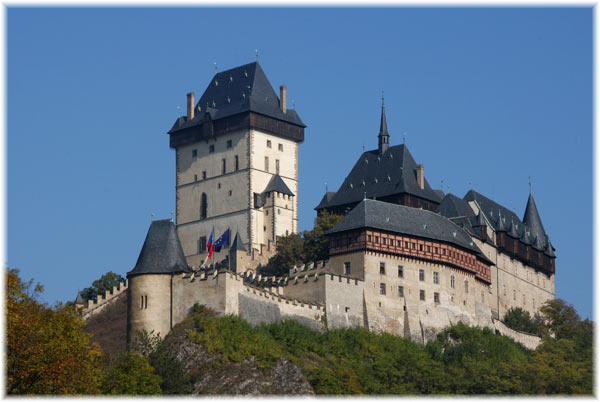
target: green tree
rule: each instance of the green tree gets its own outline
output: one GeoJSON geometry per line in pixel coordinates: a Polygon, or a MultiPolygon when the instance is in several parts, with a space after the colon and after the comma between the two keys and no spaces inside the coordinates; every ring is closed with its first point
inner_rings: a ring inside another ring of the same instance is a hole
{"type": "Polygon", "coordinates": [[[326,235],[326,233],[334,227],[344,217],[340,215],[329,214],[327,211],[324,211],[316,217],[313,230],[304,232],[305,248],[305,254],[306,262],[313,261],[325,260],[329,258],[329,241],[326,235]]]}
{"type": "Polygon", "coordinates": [[[108,371],[102,386],[102,393],[113,395],[146,395],[161,394],[161,388],[160,386],[161,378],[154,373],[154,369],[149,363],[148,358],[132,353],[127,353],[112,367],[108,371]]]}
{"type": "Polygon", "coordinates": [[[304,251],[305,243],[299,234],[291,234],[280,238],[277,244],[277,254],[270,258],[267,264],[267,268],[276,276],[286,275],[289,271],[290,268],[297,264],[303,263],[305,259],[305,253],[304,251]]]}
{"type": "Polygon", "coordinates": [[[90,344],[91,335],[83,332],[84,323],[72,307],[58,305],[51,309],[38,302],[37,296],[42,290],[41,285],[33,286],[33,281],[25,282],[21,281],[18,270],[11,269],[7,271],[6,293],[5,297],[6,311],[6,359],[7,377],[6,390],[8,394],[96,394],[103,371],[101,352],[97,344],[90,344]]]}
{"type": "Polygon", "coordinates": [[[183,365],[172,353],[169,349],[166,342],[163,341],[149,357],[149,361],[156,373],[161,378],[160,387],[163,394],[191,394],[193,391],[193,385],[189,376],[187,376],[183,365]]]}
{"type": "Polygon", "coordinates": [[[84,288],[81,292],[82,296],[86,301],[94,298],[99,295],[103,295],[108,289],[108,291],[112,290],[114,286],[116,286],[124,280],[122,276],[111,271],[109,271],[93,282],[91,287],[84,288]]]}
{"type": "Polygon", "coordinates": [[[540,336],[543,336],[544,332],[544,326],[543,319],[537,314],[533,319],[530,315],[529,312],[519,307],[511,307],[506,313],[503,319],[504,324],[513,329],[519,331],[540,336]]]}

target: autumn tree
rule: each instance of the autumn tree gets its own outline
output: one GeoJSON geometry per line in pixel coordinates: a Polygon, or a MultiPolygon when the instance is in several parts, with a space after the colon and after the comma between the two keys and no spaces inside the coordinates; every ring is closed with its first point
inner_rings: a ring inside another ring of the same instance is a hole
{"type": "Polygon", "coordinates": [[[109,271],[93,282],[91,287],[85,288],[80,292],[82,296],[86,301],[94,298],[99,295],[103,295],[107,291],[114,289],[112,288],[125,280],[122,276],[111,271],[109,271]]]}
{"type": "Polygon", "coordinates": [[[37,300],[38,294],[44,289],[39,285],[33,285],[33,281],[24,282],[20,279],[18,269],[9,269],[6,274],[6,363],[7,375],[6,390],[8,394],[96,394],[103,374],[103,366],[100,349],[96,344],[90,344],[90,335],[83,332],[84,322],[76,313],[72,307],[58,305],[53,308],[49,308],[37,300]]]}
{"type": "Polygon", "coordinates": [[[132,353],[127,353],[114,365],[108,371],[102,386],[102,393],[112,395],[154,395],[161,394],[161,388],[160,386],[161,378],[154,373],[154,369],[150,364],[147,357],[132,353]]]}

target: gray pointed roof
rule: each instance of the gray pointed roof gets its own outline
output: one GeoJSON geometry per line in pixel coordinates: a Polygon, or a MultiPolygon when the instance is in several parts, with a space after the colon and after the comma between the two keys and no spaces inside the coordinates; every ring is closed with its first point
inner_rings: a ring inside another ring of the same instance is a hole
{"type": "Polygon", "coordinates": [[[496,226],[495,231],[498,232],[506,232],[506,226],[504,222],[505,218],[500,215],[499,213],[498,218],[496,221],[496,226]]]}
{"type": "Polygon", "coordinates": [[[544,253],[550,257],[552,258],[556,258],[555,257],[554,249],[550,242],[548,237],[546,237],[546,246],[544,250],[544,253]]]}
{"type": "Polygon", "coordinates": [[[324,208],[328,206],[330,201],[332,198],[336,193],[334,192],[326,192],[318,205],[314,209],[316,210],[324,208]]]}
{"type": "Polygon", "coordinates": [[[527,228],[524,228],[520,238],[521,242],[522,242],[527,245],[531,245],[532,244],[531,240],[530,235],[527,230],[527,228]]]}
{"type": "Polygon", "coordinates": [[[541,221],[535,202],[531,193],[530,192],[523,219],[523,223],[527,225],[530,229],[532,238],[539,237],[540,239],[545,238],[546,234],[541,221]]]}
{"type": "Polygon", "coordinates": [[[331,199],[328,206],[340,206],[362,201],[365,191],[368,198],[375,197],[379,199],[390,195],[406,193],[438,203],[442,201],[440,197],[430,186],[425,178],[424,190],[418,185],[416,175],[417,165],[405,144],[390,147],[380,157],[378,149],[362,153],[358,160],[336,193],[331,199]]]}
{"type": "Polygon", "coordinates": [[[169,133],[200,124],[203,118],[204,114],[208,112],[213,120],[217,120],[244,112],[254,112],[303,127],[305,126],[296,111],[288,108],[285,114],[280,107],[280,100],[258,62],[254,62],[215,74],[195,106],[195,118],[187,122],[187,117],[180,117],[175,122],[169,133]]]}
{"type": "Polygon", "coordinates": [[[382,104],[382,108],[381,115],[379,136],[389,136],[389,133],[387,127],[387,122],[385,112],[385,107],[383,103],[382,104]]]}
{"type": "Polygon", "coordinates": [[[437,213],[433,212],[380,201],[365,199],[354,208],[332,229],[328,233],[335,233],[365,227],[430,239],[446,242],[475,253],[484,261],[491,263],[472,240],[467,232],[452,222],[437,213]]]}
{"type": "Polygon", "coordinates": [[[294,196],[294,194],[285,183],[279,174],[275,174],[268,183],[266,188],[263,192],[263,194],[273,191],[289,195],[294,196]]]}
{"type": "Polygon", "coordinates": [[[475,227],[487,226],[486,222],[481,210],[480,210],[473,225],[475,227]]]}
{"type": "Polygon", "coordinates": [[[247,251],[241,239],[241,235],[239,235],[239,231],[238,233],[237,231],[230,249],[232,251],[240,250],[238,251],[247,251]]]}
{"type": "Polygon", "coordinates": [[[185,272],[192,272],[187,263],[179,239],[172,221],[167,219],[153,221],[149,229],[141,251],[136,264],[133,270],[127,273],[128,277],[133,275],[146,274],[161,274],[185,272]]]}
{"type": "Polygon", "coordinates": [[[473,210],[466,201],[458,197],[451,193],[445,195],[437,209],[437,212],[444,216],[448,218],[461,217],[475,217],[473,210]]]}
{"type": "Polygon", "coordinates": [[[86,302],[81,293],[82,292],[78,292],[75,302],[75,305],[85,305],[86,303],[86,302]]]}
{"type": "Polygon", "coordinates": [[[519,238],[519,236],[516,230],[516,229],[515,225],[513,221],[511,221],[511,224],[507,233],[510,237],[517,239],[519,238]]]}

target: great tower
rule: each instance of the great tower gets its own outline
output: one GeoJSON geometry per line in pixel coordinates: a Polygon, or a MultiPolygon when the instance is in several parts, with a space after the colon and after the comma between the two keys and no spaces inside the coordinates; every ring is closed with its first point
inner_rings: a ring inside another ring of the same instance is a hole
{"type": "Polygon", "coordinates": [[[199,266],[207,255],[206,243],[213,227],[215,238],[230,228],[232,240],[237,232],[253,261],[252,266],[264,261],[274,252],[277,238],[298,231],[298,144],[304,140],[304,124],[295,110],[287,107],[285,86],[281,85],[279,98],[257,61],[215,74],[197,103],[192,92],[187,95],[187,115],[178,118],[169,132],[170,146],[176,153],[176,228],[188,263],[193,266],[199,266]]]}

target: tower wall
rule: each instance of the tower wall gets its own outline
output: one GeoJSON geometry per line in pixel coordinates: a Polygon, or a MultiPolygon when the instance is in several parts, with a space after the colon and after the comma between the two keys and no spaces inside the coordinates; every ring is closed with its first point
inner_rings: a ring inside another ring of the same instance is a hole
{"type": "Polygon", "coordinates": [[[171,330],[172,274],[148,274],[146,275],[139,275],[128,278],[127,313],[127,344],[129,345],[136,335],[137,331],[145,331],[149,332],[153,331],[163,337],[171,330]]]}

